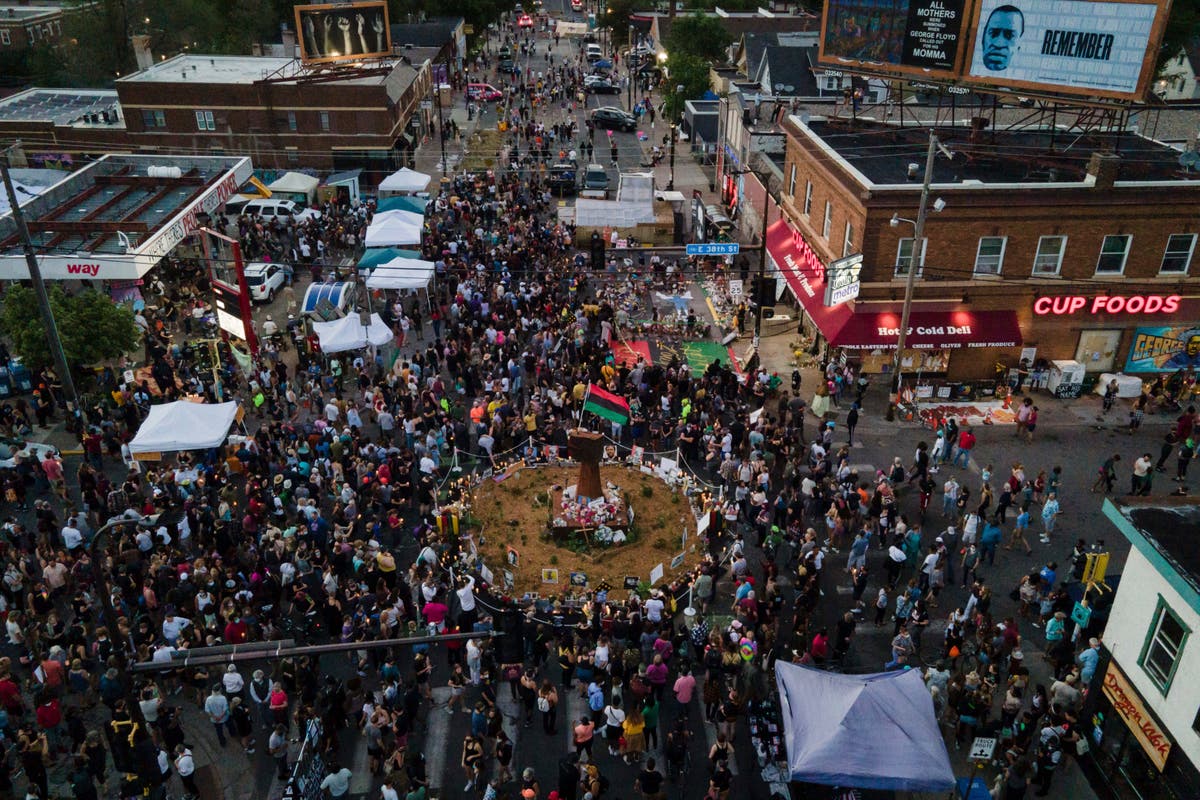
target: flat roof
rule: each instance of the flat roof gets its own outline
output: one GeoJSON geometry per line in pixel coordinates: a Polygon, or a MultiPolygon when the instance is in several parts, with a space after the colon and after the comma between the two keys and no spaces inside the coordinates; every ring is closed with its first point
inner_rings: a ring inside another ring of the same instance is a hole
{"type": "MultiPolygon", "coordinates": [[[[162,83],[167,84],[189,82],[205,84],[252,84],[276,74],[292,78],[299,78],[311,72],[304,69],[298,59],[268,56],[209,55],[181,54],[154,64],[151,68],[117,79],[122,83],[162,83]]],[[[345,83],[370,85],[383,83],[388,76],[377,74],[355,77],[348,72],[338,80],[345,83]]],[[[388,59],[369,62],[372,67],[393,67],[400,59],[388,59]]]]}
{"type": "MultiPolygon", "coordinates": [[[[46,279],[132,279],[141,277],[184,238],[199,227],[198,215],[212,212],[236,192],[252,173],[250,159],[242,157],[202,156],[108,155],[71,174],[21,206],[46,279]]],[[[11,213],[0,216],[0,279],[27,279],[28,272],[11,213]]]]}
{"type": "Polygon", "coordinates": [[[59,126],[86,127],[125,127],[116,91],[111,90],[63,89],[31,88],[0,100],[0,121],[41,122],[51,122],[59,126]],[[108,112],[108,120],[105,119],[104,112],[108,112]]]}
{"type": "Polygon", "coordinates": [[[0,7],[0,23],[11,20],[25,22],[33,18],[55,14],[60,14],[63,10],[61,6],[21,6],[5,5],[0,7]]]}
{"type": "Polygon", "coordinates": [[[1200,549],[1195,545],[1200,538],[1200,508],[1195,497],[1170,495],[1162,497],[1142,498],[1126,497],[1119,500],[1106,499],[1103,508],[1105,514],[1140,553],[1149,560],[1194,608],[1200,606],[1200,549]]]}
{"type": "MultiPolygon", "coordinates": [[[[976,135],[966,126],[937,126],[938,140],[955,155],[951,160],[939,155],[934,164],[933,183],[1031,184],[1084,181],[1092,153],[1109,152],[1119,156],[1117,181],[1174,181],[1199,179],[1197,171],[1186,172],[1179,162],[1180,150],[1130,131],[1108,133],[1046,128],[1010,130],[985,130],[976,135]]],[[[796,127],[806,128],[873,184],[912,184],[919,187],[926,159],[929,127],[913,124],[903,127],[862,118],[857,121],[814,118],[796,127]],[[916,177],[910,176],[909,165],[918,164],[916,177]]]]}

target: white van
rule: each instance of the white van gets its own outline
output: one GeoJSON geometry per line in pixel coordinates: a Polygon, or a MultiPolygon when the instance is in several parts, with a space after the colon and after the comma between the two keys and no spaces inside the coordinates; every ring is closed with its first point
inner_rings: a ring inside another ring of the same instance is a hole
{"type": "Polygon", "coordinates": [[[253,216],[257,215],[269,220],[273,218],[284,218],[293,216],[298,220],[320,216],[320,212],[314,209],[301,209],[293,200],[270,198],[259,198],[247,202],[242,208],[240,213],[253,216]]]}

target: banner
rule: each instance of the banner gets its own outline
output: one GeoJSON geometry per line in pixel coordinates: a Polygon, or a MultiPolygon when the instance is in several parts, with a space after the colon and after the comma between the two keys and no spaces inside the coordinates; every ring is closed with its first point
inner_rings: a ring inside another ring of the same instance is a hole
{"type": "Polygon", "coordinates": [[[1097,94],[1136,99],[1144,90],[1144,83],[1152,70],[1167,12],[1156,2],[1131,2],[1102,0],[984,0],[977,6],[966,80],[973,83],[1059,93],[1097,94]]]}
{"type": "Polygon", "coordinates": [[[964,41],[964,0],[826,0],[820,45],[820,61],[828,65],[878,65],[883,72],[894,72],[926,77],[952,77],[959,61],[960,44],[964,41]]]}
{"type": "Polygon", "coordinates": [[[1128,373],[1170,372],[1189,367],[1200,369],[1200,323],[1187,325],[1139,327],[1135,329],[1124,371],[1128,373]]]}

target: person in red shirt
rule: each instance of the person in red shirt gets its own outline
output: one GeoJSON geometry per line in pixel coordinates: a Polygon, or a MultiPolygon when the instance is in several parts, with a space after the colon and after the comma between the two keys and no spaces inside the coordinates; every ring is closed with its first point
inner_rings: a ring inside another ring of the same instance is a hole
{"type": "Polygon", "coordinates": [[[249,627],[243,618],[239,617],[231,621],[225,626],[224,633],[224,640],[226,644],[242,644],[247,642],[249,638],[249,627]]]}
{"type": "Polygon", "coordinates": [[[976,438],[969,427],[961,427],[958,439],[958,449],[954,456],[953,465],[958,466],[961,458],[963,468],[967,468],[969,465],[971,453],[976,443],[976,438]]]}
{"type": "Polygon", "coordinates": [[[427,624],[435,626],[438,633],[445,631],[445,620],[449,612],[448,607],[436,598],[426,603],[422,609],[422,613],[427,624]]]}
{"type": "Polygon", "coordinates": [[[36,716],[38,727],[45,732],[52,752],[57,748],[60,736],[59,729],[62,722],[62,714],[60,701],[51,694],[45,693],[42,699],[44,701],[37,707],[36,716]]]}

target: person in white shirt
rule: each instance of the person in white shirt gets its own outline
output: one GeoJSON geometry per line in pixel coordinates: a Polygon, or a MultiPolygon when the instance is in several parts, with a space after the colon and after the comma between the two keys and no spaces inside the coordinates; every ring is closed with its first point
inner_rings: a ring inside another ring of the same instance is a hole
{"type": "Polygon", "coordinates": [[[163,635],[169,645],[174,646],[181,632],[192,624],[191,620],[168,612],[165,616],[162,625],[162,629],[163,635]]]}
{"type": "Polygon", "coordinates": [[[328,791],[330,796],[335,798],[344,796],[348,793],[352,772],[347,768],[344,767],[330,772],[322,781],[320,788],[328,791]]]}
{"type": "Polygon", "coordinates": [[[460,631],[471,632],[477,616],[476,607],[476,599],[473,592],[474,578],[468,575],[461,580],[460,587],[456,590],[459,600],[460,611],[459,620],[460,631]]]}
{"type": "Polygon", "coordinates": [[[650,599],[646,600],[645,607],[647,620],[656,624],[661,623],[662,619],[662,615],[665,605],[661,597],[661,592],[656,590],[650,599]]]}
{"type": "Polygon", "coordinates": [[[68,551],[72,551],[79,547],[83,541],[83,537],[82,533],[76,526],[76,519],[72,516],[66,525],[62,528],[61,533],[64,546],[68,551]]]}
{"type": "Polygon", "coordinates": [[[226,696],[231,698],[240,695],[244,688],[244,679],[239,673],[235,664],[229,664],[226,671],[222,677],[222,682],[226,696]]]}
{"type": "Polygon", "coordinates": [[[187,793],[194,797],[200,797],[200,791],[194,780],[195,764],[191,751],[184,744],[178,744],[175,749],[176,757],[174,761],[175,770],[179,775],[187,793]]]}

